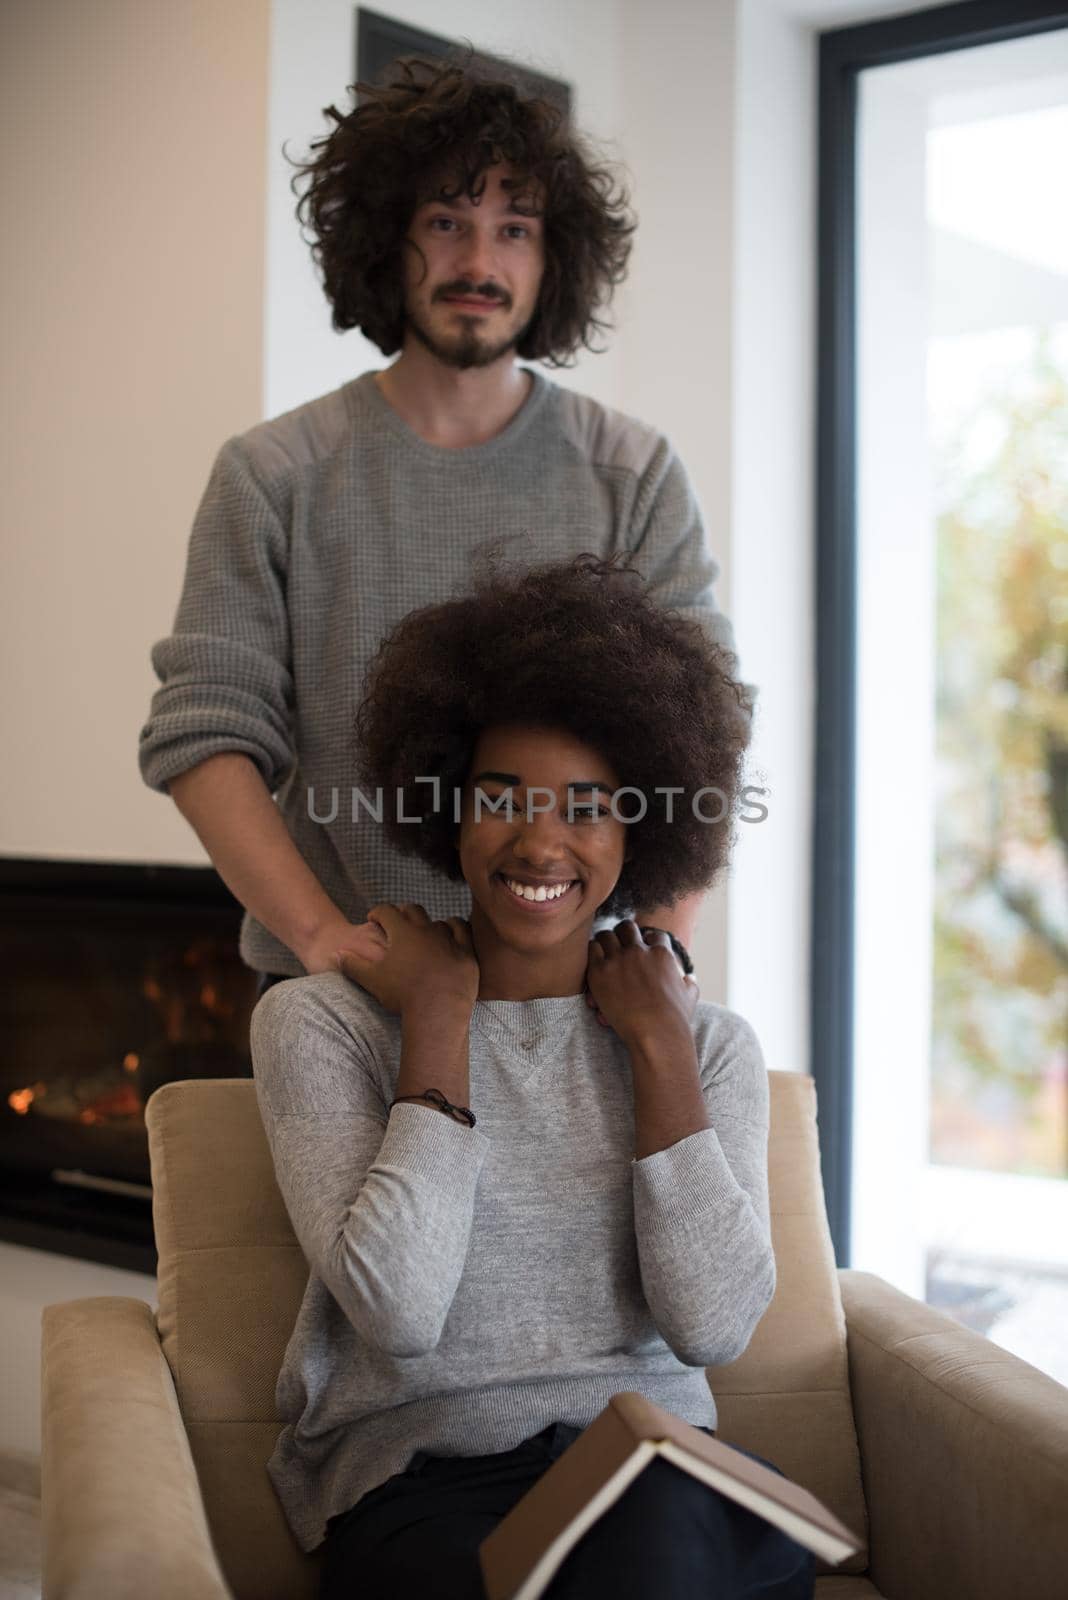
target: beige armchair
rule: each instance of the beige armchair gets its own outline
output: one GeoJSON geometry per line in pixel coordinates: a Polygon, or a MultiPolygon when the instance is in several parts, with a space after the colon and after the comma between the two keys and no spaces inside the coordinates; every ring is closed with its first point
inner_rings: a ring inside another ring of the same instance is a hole
{"type": "MultiPolygon", "coordinates": [[[[316,1593],[319,1558],[302,1554],[290,1536],[264,1469],[277,1435],[274,1384],[305,1285],[306,1266],[277,1189],[251,1080],[193,1080],[166,1085],[147,1105],[159,1263],[159,1309],[133,1299],[95,1298],[49,1306],[43,1316],[43,1600],[301,1600],[316,1593]]],[[[719,1435],[773,1459],[868,1540],[862,1555],[816,1582],[820,1600],[1059,1600],[1068,1590],[1068,1388],[867,1273],[835,1270],[823,1203],[811,1078],[772,1072],[769,1186],[779,1287],[744,1357],[708,1374],[720,1408],[719,1435]]]]}

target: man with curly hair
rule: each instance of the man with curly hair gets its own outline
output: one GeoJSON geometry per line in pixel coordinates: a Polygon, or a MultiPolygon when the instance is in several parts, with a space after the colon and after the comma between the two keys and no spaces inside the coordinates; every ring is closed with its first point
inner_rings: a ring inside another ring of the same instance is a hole
{"type": "MultiPolygon", "coordinates": [[[[731,649],[731,629],[711,598],[716,573],[688,477],[668,441],[654,429],[560,387],[516,358],[564,366],[605,327],[603,313],[624,275],[633,228],[624,194],[567,120],[548,103],[463,65],[410,61],[383,87],[359,86],[364,98],[346,115],[327,108],[336,126],[301,170],[311,180],[297,210],[308,215],[336,330],[359,327],[394,363],[226,441],[219,452],[193,526],[185,583],[173,630],[151,653],[160,684],[139,742],[141,774],[149,786],[172,797],[244,908],[241,955],[266,978],[327,971],[338,948],[362,948],[358,926],[376,900],[417,900],[434,915],[466,914],[470,897],[360,824],[350,805],[353,716],[364,670],[379,642],[408,610],[461,591],[486,547],[496,542],[513,565],[588,552],[633,556],[660,602],[702,622],[713,639],[731,649]]],[[[636,906],[643,919],[689,939],[700,899],[692,895],[673,906],[636,906]]]]}
{"type": "MultiPolygon", "coordinates": [[[[749,723],[742,687],[701,626],[667,612],[618,564],[581,559],[482,580],[472,593],[405,617],[374,660],[359,715],[363,780],[396,844],[436,875],[468,883],[472,916],[432,919],[419,904],[373,906],[374,958],[342,957],[341,969],[277,984],[258,1002],[250,1028],[257,1097],[281,1192],[310,1273],[277,1391],[283,1425],[267,1469],[297,1543],[322,1553],[319,1600],[421,1596],[428,1600],[479,1600],[479,1544],[619,1392],[634,1392],[709,1433],[717,1426],[714,1367],[739,1358],[775,1292],[767,1171],[769,1088],[759,1041],[743,1017],[699,998],[663,934],[624,920],[590,938],[598,913],[709,886],[728,859],[749,723]],[[721,794],[724,821],[705,820],[703,796],[721,794]]],[[[812,1600],[815,1562],[791,1537],[666,1462],[655,1462],[585,1534],[547,1590],[556,1600],[812,1600]]]]}

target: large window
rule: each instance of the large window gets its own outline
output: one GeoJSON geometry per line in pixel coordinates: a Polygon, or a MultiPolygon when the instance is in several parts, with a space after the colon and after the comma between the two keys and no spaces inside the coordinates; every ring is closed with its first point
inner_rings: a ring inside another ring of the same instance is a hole
{"type": "Polygon", "coordinates": [[[814,1055],[821,1096],[836,1105],[824,1140],[840,1260],[884,1274],[1068,1382],[1068,1356],[1059,1333],[1068,1319],[1068,207],[1068,18],[1047,7],[951,6],[823,38],[820,733],[817,793],[814,1055]]]}

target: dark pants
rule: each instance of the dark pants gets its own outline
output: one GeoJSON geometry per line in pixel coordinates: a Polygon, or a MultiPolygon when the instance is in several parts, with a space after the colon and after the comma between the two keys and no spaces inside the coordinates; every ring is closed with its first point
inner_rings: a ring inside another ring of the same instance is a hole
{"type": "MultiPolygon", "coordinates": [[[[754,1600],[811,1600],[814,1590],[814,1557],[794,1540],[669,1462],[656,1457],[571,1550],[545,1592],[546,1600],[754,1600]]],[[[397,1596],[420,1596],[422,1600],[485,1600],[477,1546],[582,1430],[556,1422],[508,1452],[474,1457],[434,1457],[418,1451],[407,1467],[328,1523],[319,1600],[396,1600],[397,1596]]]]}

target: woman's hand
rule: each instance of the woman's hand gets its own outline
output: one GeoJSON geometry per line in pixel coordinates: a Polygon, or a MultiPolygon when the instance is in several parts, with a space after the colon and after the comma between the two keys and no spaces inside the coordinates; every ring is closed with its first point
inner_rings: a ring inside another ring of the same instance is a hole
{"type": "Polygon", "coordinates": [[[417,1004],[421,1012],[442,1006],[470,1012],[478,993],[480,975],[468,923],[457,916],[433,922],[422,906],[410,903],[398,905],[378,904],[368,912],[368,925],[377,931],[365,955],[348,948],[337,950],[336,968],[373,995],[386,1010],[403,1017],[406,1009],[417,1004]]]}
{"type": "Polygon", "coordinates": [[[598,933],[590,943],[587,977],[587,999],[596,1007],[599,1021],[615,1030],[625,1044],[640,1044],[674,1028],[689,1033],[700,993],[695,978],[684,976],[666,934],[659,930],[644,938],[634,920],[626,920],[598,933]]]}

